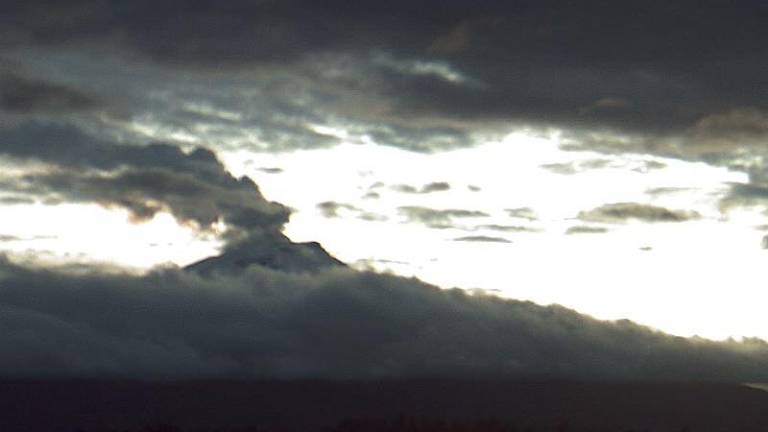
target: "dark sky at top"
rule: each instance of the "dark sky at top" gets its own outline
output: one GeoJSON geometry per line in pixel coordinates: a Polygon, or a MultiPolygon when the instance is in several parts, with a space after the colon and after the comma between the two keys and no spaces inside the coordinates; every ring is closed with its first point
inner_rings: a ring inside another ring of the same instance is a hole
{"type": "Polygon", "coordinates": [[[617,129],[638,133],[679,132],[708,127],[719,132],[762,133],[765,126],[761,112],[766,108],[766,57],[762,54],[768,40],[765,28],[768,6],[758,1],[654,1],[632,2],[602,1],[382,1],[147,1],[119,2],[74,0],[63,2],[5,2],[0,19],[4,51],[33,46],[57,48],[81,45],[95,50],[139,56],[179,68],[202,68],[216,71],[239,68],[298,68],[311,59],[328,58],[351,64],[354,73],[314,77],[344,85],[348,91],[368,91],[393,103],[385,119],[401,125],[416,121],[451,127],[468,122],[511,121],[617,129]],[[435,73],[417,73],[403,64],[368,61],[377,53],[397,60],[443,62],[467,78],[454,83],[435,73]]]}

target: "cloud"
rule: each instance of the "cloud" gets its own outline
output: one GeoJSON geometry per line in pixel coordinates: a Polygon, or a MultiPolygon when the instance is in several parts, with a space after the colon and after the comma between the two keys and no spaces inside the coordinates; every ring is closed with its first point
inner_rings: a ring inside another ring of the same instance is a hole
{"type": "Polygon", "coordinates": [[[455,238],[454,241],[467,242],[477,242],[498,243],[513,243],[509,240],[501,237],[488,236],[480,235],[475,235],[471,236],[466,236],[455,238]]]}
{"type": "Polygon", "coordinates": [[[76,377],[176,378],[185,377],[313,377],[334,378],[491,375],[547,375],[588,378],[629,378],[761,382],[768,379],[768,345],[758,340],[720,343],[667,336],[626,321],[612,323],[598,321],[558,306],[543,307],[529,303],[468,294],[459,290],[441,290],[415,280],[338,268],[308,275],[286,273],[253,266],[234,276],[203,277],[173,269],[157,270],[144,276],[84,271],[55,271],[20,267],[4,260],[0,265],[0,374],[5,377],[76,377]]]}
{"type": "Polygon", "coordinates": [[[0,72],[0,109],[15,113],[67,113],[88,110],[98,107],[100,103],[93,97],[77,89],[65,85],[30,79],[14,74],[0,72]]]}
{"type": "Polygon", "coordinates": [[[579,234],[598,234],[607,233],[609,230],[603,227],[583,226],[574,226],[568,228],[565,233],[568,235],[579,234]]]}
{"type": "Polygon", "coordinates": [[[736,206],[764,206],[768,205],[768,178],[765,167],[755,167],[749,171],[749,181],[745,183],[732,183],[726,196],[721,199],[720,205],[723,210],[736,206]]]}
{"type": "Polygon", "coordinates": [[[487,225],[479,225],[475,228],[480,229],[485,229],[494,231],[507,232],[538,232],[538,229],[529,227],[512,225],[485,224],[487,225]]]}
{"type": "Polygon", "coordinates": [[[404,193],[421,194],[426,194],[436,192],[441,192],[450,190],[451,188],[450,184],[446,182],[432,182],[422,186],[418,188],[410,185],[404,184],[400,184],[392,186],[391,188],[396,191],[404,193]]]}
{"type": "Polygon", "coordinates": [[[539,219],[536,213],[533,209],[527,207],[518,207],[520,208],[504,209],[510,217],[515,218],[525,219],[531,221],[539,219]]]}
{"type": "Polygon", "coordinates": [[[580,171],[571,163],[553,163],[541,165],[541,168],[543,168],[554,173],[564,175],[572,175],[577,173],[580,171]]]}
{"type": "MultiPolygon", "coordinates": [[[[609,159],[589,159],[591,160],[578,161],[563,163],[553,163],[541,165],[541,167],[556,174],[567,175],[572,175],[584,172],[590,170],[594,170],[610,168],[615,168],[622,165],[617,165],[609,159]]],[[[653,170],[665,168],[667,164],[652,160],[643,160],[645,161],[636,162],[630,165],[635,165],[631,169],[636,172],[645,173],[653,170]]]]}
{"type": "Polygon", "coordinates": [[[259,171],[270,174],[279,174],[285,171],[281,168],[277,167],[263,167],[258,169],[259,171]]]}
{"type": "Polygon", "coordinates": [[[44,171],[30,172],[17,179],[15,187],[29,193],[33,192],[48,199],[78,202],[91,202],[128,209],[137,220],[150,218],[160,211],[168,211],[181,222],[194,224],[202,229],[208,229],[222,221],[232,230],[228,233],[233,237],[247,236],[250,231],[279,230],[289,217],[289,210],[282,205],[265,200],[255,183],[247,177],[234,178],[210,150],[199,148],[186,152],[174,145],[160,143],[143,146],[118,144],[89,136],[74,128],[33,123],[0,132],[4,145],[0,149],[0,154],[19,159],[46,162],[50,167],[44,171]]]}
{"type": "Polygon", "coordinates": [[[656,187],[658,188],[653,188],[646,190],[646,194],[654,196],[663,195],[674,194],[689,191],[693,188],[673,187],[656,187]]]}
{"type": "Polygon", "coordinates": [[[405,216],[409,222],[418,222],[433,228],[451,228],[455,218],[469,218],[488,217],[488,214],[480,211],[461,209],[434,209],[425,207],[413,206],[402,206],[398,208],[399,213],[405,216]]]}
{"type": "MultiPolygon", "coordinates": [[[[71,0],[65,9],[49,1],[8,9],[0,22],[0,50],[23,64],[25,52],[37,52],[37,64],[56,61],[52,55],[41,61],[39,52],[79,53],[81,58],[150,65],[123,86],[142,95],[124,95],[143,110],[155,102],[150,115],[169,126],[191,115],[216,116],[182,111],[178,95],[199,96],[206,93],[214,108],[232,108],[243,115],[236,135],[243,140],[256,135],[260,144],[282,149],[330,145],[307,124],[343,128],[354,140],[366,137],[382,144],[424,151],[474,145],[476,135],[516,125],[632,135],[649,143],[672,137],[685,140],[680,150],[724,135],[732,138],[763,133],[768,103],[753,89],[760,88],[767,60],[750,53],[760,52],[767,12],[757,0],[751,0],[723,14],[722,8],[689,0],[673,4],[643,3],[607,6],[595,0],[564,5],[549,0],[532,5],[491,1],[481,5],[431,0],[415,6],[404,0],[388,2],[386,7],[368,0],[355,5],[335,0],[321,6],[309,0],[281,2],[233,0],[225,7],[196,2],[179,7],[171,2],[135,1],[128,8],[97,0],[71,0]],[[175,82],[159,97],[152,79],[175,82]],[[214,94],[225,85],[227,95],[214,94]]],[[[89,73],[83,64],[77,63],[80,79],[96,78],[103,85],[114,78],[108,73],[89,73]]],[[[731,149],[742,146],[734,138],[720,143],[731,149]]]]}
{"type": "Polygon", "coordinates": [[[360,209],[352,205],[344,203],[340,203],[332,201],[325,201],[317,204],[316,206],[321,212],[324,216],[328,218],[332,218],[339,217],[339,210],[347,210],[356,212],[360,212],[360,209]]]}
{"type": "Polygon", "coordinates": [[[579,213],[578,218],[586,221],[595,222],[617,223],[632,219],[647,222],[681,222],[699,218],[698,213],[678,210],[671,210],[661,207],[651,205],[636,203],[613,203],[604,205],[588,211],[583,211],[579,213]]]}
{"type": "Polygon", "coordinates": [[[0,204],[5,205],[13,205],[32,204],[36,202],[33,198],[24,196],[2,196],[0,199],[0,204]]]}

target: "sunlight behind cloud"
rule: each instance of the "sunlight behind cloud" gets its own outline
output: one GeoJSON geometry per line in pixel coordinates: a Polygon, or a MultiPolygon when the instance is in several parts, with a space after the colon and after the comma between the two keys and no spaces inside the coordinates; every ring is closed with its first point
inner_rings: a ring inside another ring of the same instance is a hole
{"type": "Polygon", "coordinates": [[[61,263],[74,262],[96,262],[121,265],[139,269],[166,263],[187,264],[216,252],[219,241],[202,237],[189,228],[181,226],[168,213],[160,213],[147,222],[131,223],[127,211],[107,209],[97,205],[71,204],[49,205],[33,204],[6,206],[2,208],[4,228],[20,239],[3,245],[4,250],[14,256],[25,258],[40,256],[41,260],[61,263]]]}
{"type": "Polygon", "coordinates": [[[333,148],[281,154],[224,153],[223,158],[233,172],[253,176],[267,197],[291,205],[296,211],[285,231],[296,241],[318,240],[343,261],[418,278],[446,287],[489,290],[503,296],[530,300],[542,304],[558,303],[604,319],[630,319],[679,335],[697,335],[719,339],[743,336],[768,337],[768,327],[760,323],[758,304],[766,304],[759,282],[765,251],[760,248],[759,212],[732,210],[724,215],[717,205],[732,183],[746,180],[746,174],[704,164],[644,155],[562,151],[558,134],[518,131],[497,142],[428,155],[372,145],[344,144],[333,148]],[[577,219],[580,212],[622,201],[690,212],[699,216],[687,222],[647,223],[632,219],[595,225],[605,233],[565,235],[569,228],[588,224],[577,219]],[[456,209],[485,213],[482,217],[453,217],[440,229],[409,221],[397,210],[408,206],[435,210],[456,209]],[[410,185],[414,189],[432,182],[447,182],[450,189],[432,193],[403,193],[393,186],[410,185]],[[349,208],[334,217],[325,217],[315,206],[322,201],[342,203],[349,208]],[[512,217],[509,209],[522,209],[535,213],[536,221],[512,217]],[[504,240],[509,242],[453,241],[466,236],[504,240]],[[258,166],[278,166],[283,170],[277,174],[257,170],[258,166]],[[564,168],[556,173],[549,166],[564,168]]]}

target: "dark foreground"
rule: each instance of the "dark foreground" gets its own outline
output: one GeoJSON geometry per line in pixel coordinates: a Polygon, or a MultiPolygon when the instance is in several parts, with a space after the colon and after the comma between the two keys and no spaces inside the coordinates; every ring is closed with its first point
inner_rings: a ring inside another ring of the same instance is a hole
{"type": "Polygon", "coordinates": [[[11,381],[0,381],[0,431],[158,431],[217,430],[387,432],[474,431],[617,431],[689,431],[768,432],[768,392],[737,385],[719,384],[645,383],[591,383],[545,380],[419,380],[397,381],[290,381],[199,381],[156,383],[128,381],[11,381]]]}

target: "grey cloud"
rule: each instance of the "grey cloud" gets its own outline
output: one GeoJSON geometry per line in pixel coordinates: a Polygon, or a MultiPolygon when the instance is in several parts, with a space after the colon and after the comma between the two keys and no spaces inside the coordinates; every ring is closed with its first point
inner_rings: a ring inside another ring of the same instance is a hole
{"type": "MultiPolygon", "coordinates": [[[[353,129],[356,137],[367,136],[378,142],[422,151],[471,145],[476,131],[489,131],[500,125],[541,125],[583,131],[621,132],[644,138],[684,137],[687,145],[719,136],[739,137],[763,134],[766,103],[759,91],[766,60],[751,53],[760,52],[766,33],[762,25],[768,12],[755,0],[727,10],[691,0],[666,5],[658,2],[606,5],[595,0],[568,4],[550,1],[531,3],[488,2],[478,5],[456,1],[413,4],[400,0],[388,3],[331,1],[320,6],[311,1],[279,2],[252,2],[236,0],[222,6],[199,2],[181,7],[166,1],[137,1],[128,6],[93,0],[72,0],[65,10],[51,2],[7,8],[0,23],[2,48],[14,53],[38,49],[107,53],[133,62],[140,58],[186,77],[199,74],[201,84],[225,75],[218,84],[234,83],[242,89],[261,89],[259,110],[247,110],[261,140],[281,148],[329,145],[305,126],[310,122],[353,129]],[[245,76],[259,77],[249,83],[245,76]]],[[[164,118],[159,110],[154,112],[168,122],[184,119],[180,112],[164,118]]]]}
{"type": "Polygon", "coordinates": [[[578,218],[586,221],[614,223],[622,222],[630,219],[634,219],[646,222],[681,222],[699,218],[698,214],[694,212],[678,210],[672,210],[656,206],[644,204],[626,202],[628,203],[617,203],[607,204],[588,211],[583,211],[579,213],[578,218]]]}
{"type": "Polygon", "coordinates": [[[74,88],[61,84],[29,79],[15,74],[0,72],[0,109],[15,113],[67,113],[88,110],[98,107],[100,103],[94,97],[74,88]]]}
{"type": "Polygon", "coordinates": [[[509,240],[501,237],[488,236],[480,235],[474,235],[472,236],[466,236],[460,237],[453,239],[454,241],[469,242],[478,242],[499,243],[513,243],[509,240]]]}
{"type": "Polygon", "coordinates": [[[417,188],[413,186],[405,184],[400,184],[392,186],[393,190],[404,193],[423,194],[447,191],[451,189],[450,183],[445,182],[432,182],[417,188]]]}
{"type": "Polygon", "coordinates": [[[21,237],[13,235],[4,234],[0,234],[0,242],[15,242],[20,241],[41,240],[52,239],[57,238],[54,236],[43,236],[21,237]]]}
{"type": "Polygon", "coordinates": [[[356,212],[360,211],[360,209],[352,205],[346,203],[342,203],[331,201],[325,201],[317,204],[316,206],[321,212],[325,217],[330,218],[339,217],[338,210],[347,210],[356,212]]]}
{"type": "Polygon", "coordinates": [[[739,206],[768,205],[768,176],[764,174],[765,169],[761,167],[750,170],[748,183],[735,183],[731,184],[728,193],[721,201],[721,207],[724,209],[735,206],[739,206]]]}
{"type": "Polygon", "coordinates": [[[653,196],[673,194],[688,191],[692,188],[670,187],[659,187],[657,188],[653,188],[646,190],[646,193],[653,196]]]}
{"type": "Polygon", "coordinates": [[[494,231],[507,232],[538,232],[538,229],[529,227],[513,225],[485,224],[487,225],[479,225],[475,228],[480,229],[485,229],[494,231]]]}
{"type": "Polygon", "coordinates": [[[367,221],[386,221],[390,219],[387,216],[371,212],[364,212],[359,215],[359,219],[367,221]]]}
{"type": "Polygon", "coordinates": [[[534,210],[528,207],[518,207],[520,208],[505,209],[509,216],[513,218],[517,218],[531,220],[529,221],[537,220],[538,216],[534,210]]]}
{"type": "Polygon", "coordinates": [[[419,189],[413,186],[405,184],[401,184],[397,185],[393,185],[390,189],[403,193],[419,193],[419,189]]]}
{"type": "Polygon", "coordinates": [[[306,275],[285,273],[254,266],[235,276],[203,277],[171,269],[159,270],[142,277],[89,271],[65,272],[23,268],[4,261],[0,265],[0,374],[5,377],[112,377],[139,378],[220,377],[334,378],[491,375],[542,375],[583,378],[616,378],[761,382],[768,379],[768,346],[760,340],[721,343],[667,336],[627,321],[601,322],[558,306],[547,307],[454,290],[441,290],[412,279],[339,269],[306,275]]]}
{"type": "Polygon", "coordinates": [[[556,174],[569,175],[575,174],[579,172],[579,171],[573,164],[569,163],[553,163],[541,165],[541,167],[556,174]]]}
{"type": "Polygon", "coordinates": [[[642,172],[647,172],[652,170],[663,169],[667,167],[667,164],[661,162],[650,160],[652,161],[644,161],[642,166],[636,169],[637,171],[642,172]]]}
{"type": "MultiPolygon", "coordinates": [[[[726,211],[734,207],[753,206],[757,206],[761,208],[768,214],[768,177],[766,177],[764,167],[750,169],[749,183],[732,183],[728,192],[719,202],[721,211],[726,211]]],[[[768,247],[768,241],[764,236],[761,241],[762,248],[768,247]]]]}
{"type": "Polygon", "coordinates": [[[36,160],[48,163],[51,167],[47,172],[26,174],[14,186],[26,192],[35,192],[53,200],[93,202],[126,208],[138,219],[150,218],[159,211],[168,211],[182,222],[192,222],[205,230],[221,220],[234,229],[230,234],[236,238],[254,230],[278,230],[288,220],[289,210],[282,205],[265,200],[256,185],[248,177],[234,178],[210,150],[199,148],[186,152],[171,144],[154,144],[146,146],[121,145],[89,136],[74,128],[36,124],[28,124],[14,129],[0,131],[0,154],[25,160],[36,160]]]}
{"type": "MultiPolygon", "coordinates": [[[[36,202],[33,198],[24,196],[2,196],[0,199],[0,204],[5,205],[15,205],[32,204],[36,202]]],[[[2,183],[0,181],[0,186],[2,183]]]]}
{"type": "MultiPolygon", "coordinates": [[[[578,174],[585,171],[598,169],[611,168],[611,160],[605,159],[592,159],[583,161],[564,163],[554,163],[541,165],[541,167],[557,174],[568,175],[578,174]]],[[[654,170],[665,168],[666,164],[656,161],[651,160],[649,161],[642,161],[639,166],[633,167],[633,171],[644,173],[654,170]]]]}
{"type": "Polygon", "coordinates": [[[397,208],[399,212],[407,217],[409,222],[415,222],[422,223],[432,228],[448,228],[452,227],[455,218],[469,218],[488,217],[488,214],[480,211],[461,209],[437,209],[415,206],[402,206],[397,208]]]}
{"type": "Polygon", "coordinates": [[[285,171],[281,168],[275,167],[263,167],[258,169],[260,171],[265,173],[274,174],[279,174],[285,171]]]}
{"type": "Polygon", "coordinates": [[[568,235],[579,234],[598,234],[607,233],[609,230],[603,227],[585,226],[574,226],[568,228],[565,233],[568,235]]]}

